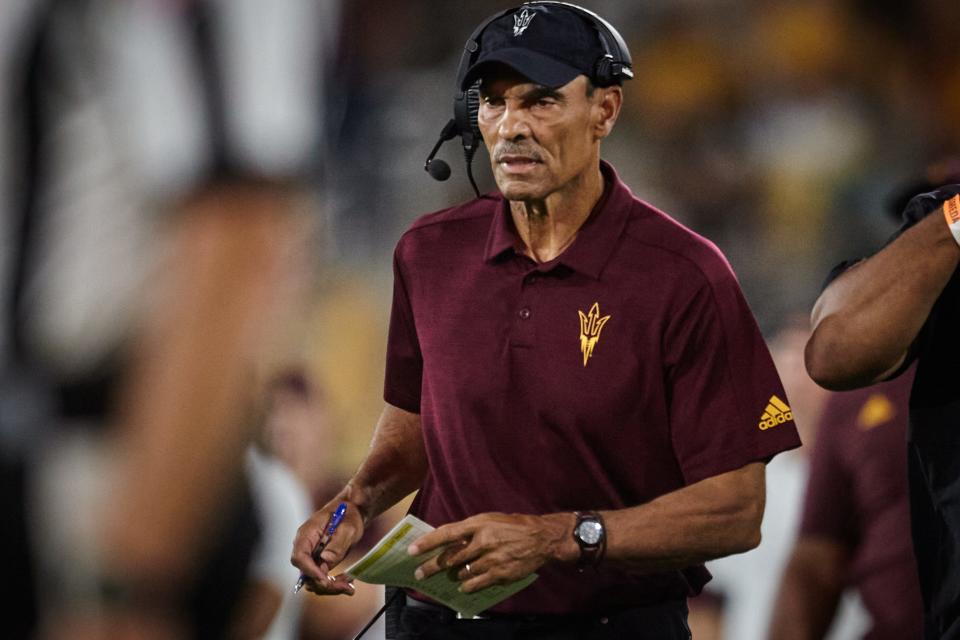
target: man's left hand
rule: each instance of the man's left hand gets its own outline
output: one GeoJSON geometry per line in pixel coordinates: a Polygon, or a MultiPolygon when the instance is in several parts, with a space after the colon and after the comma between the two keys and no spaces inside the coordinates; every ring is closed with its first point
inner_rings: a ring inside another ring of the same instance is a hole
{"type": "Polygon", "coordinates": [[[509,583],[529,575],[551,560],[571,562],[575,560],[579,552],[572,535],[576,517],[571,512],[538,516],[517,514],[485,513],[454,523],[442,526],[420,538],[407,549],[412,556],[443,547],[443,552],[421,565],[416,572],[417,579],[424,579],[442,570],[453,570],[461,583],[463,592],[470,593],[492,585],[509,583]]]}

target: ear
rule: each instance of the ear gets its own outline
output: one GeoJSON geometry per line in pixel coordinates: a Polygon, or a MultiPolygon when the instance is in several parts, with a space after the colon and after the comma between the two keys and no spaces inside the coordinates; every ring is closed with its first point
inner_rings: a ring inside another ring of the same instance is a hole
{"type": "Polygon", "coordinates": [[[614,85],[609,87],[600,87],[595,89],[596,94],[594,98],[593,110],[595,118],[594,123],[594,134],[598,140],[607,137],[611,132],[620,112],[623,100],[622,87],[614,85]]]}

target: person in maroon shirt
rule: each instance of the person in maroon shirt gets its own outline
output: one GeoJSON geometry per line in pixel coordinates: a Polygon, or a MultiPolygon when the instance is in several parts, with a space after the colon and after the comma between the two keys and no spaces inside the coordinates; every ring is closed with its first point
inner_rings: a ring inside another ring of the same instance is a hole
{"type": "Polygon", "coordinates": [[[912,371],[892,381],[853,391],[832,394],[824,411],[822,428],[818,428],[799,534],[780,587],[770,631],[771,640],[816,639],[824,637],[844,589],[856,588],[872,620],[872,626],[864,638],[906,640],[920,637],[923,613],[916,563],[911,543],[905,448],[908,419],[908,401],[914,376],[912,371]]]}
{"type": "Polygon", "coordinates": [[[601,141],[611,132],[623,102],[620,81],[597,70],[607,54],[609,33],[575,9],[558,3],[530,3],[500,15],[484,27],[461,89],[479,80],[478,121],[499,191],[419,219],[397,244],[383,411],[367,458],[345,489],[300,528],[291,557],[317,594],[350,593],[348,580],[329,574],[372,518],[411,492],[419,490],[410,512],[438,528],[409,547],[413,555],[443,547],[443,552],[418,568],[418,577],[454,570],[467,593],[539,573],[536,582],[484,613],[484,620],[456,620],[452,612],[408,592],[400,622],[401,638],[689,638],[685,600],[710,580],[703,561],[757,546],[764,502],[764,463],[777,453],[800,445],[786,397],[764,342],[728,263],[715,246],[633,195],[599,154],[601,141]],[[331,513],[342,500],[348,504],[346,517],[317,563],[310,556],[331,513]]]}

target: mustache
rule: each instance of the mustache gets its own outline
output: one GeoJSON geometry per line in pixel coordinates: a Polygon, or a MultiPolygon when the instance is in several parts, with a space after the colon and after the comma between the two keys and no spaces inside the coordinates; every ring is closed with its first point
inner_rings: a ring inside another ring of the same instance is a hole
{"type": "Polygon", "coordinates": [[[534,148],[523,144],[510,142],[505,142],[495,147],[493,156],[496,162],[500,162],[504,156],[514,155],[527,157],[538,162],[543,160],[538,151],[534,148]]]}

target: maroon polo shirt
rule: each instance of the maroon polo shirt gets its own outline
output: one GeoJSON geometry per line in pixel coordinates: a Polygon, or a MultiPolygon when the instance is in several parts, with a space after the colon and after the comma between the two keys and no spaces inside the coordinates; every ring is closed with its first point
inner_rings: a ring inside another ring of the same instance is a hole
{"type": "MultiPolygon", "coordinates": [[[[410,511],[435,527],[483,512],[539,514],[589,509],[619,509],[640,504],[703,479],[765,459],[800,444],[778,375],[729,264],[714,245],[632,195],[609,164],[601,163],[606,189],[572,244],[556,259],[539,265],[524,255],[504,197],[496,194],[422,217],[402,236],[395,253],[395,284],[386,369],[385,401],[421,416],[429,473],[410,511]]],[[[571,566],[544,566],[536,583],[493,609],[505,613],[571,613],[597,611],[685,597],[699,592],[710,576],[701,564],[681,571],[642,575],[607,566],[580,574],[571,566]]]]}
{"type": "Polygon", "coordinates": [[[911,539],[905,444],[908,420],[908,402],[914,376],[912,370],[891,381],[854,391],[832,394],[825,408],[811,462],[811,469],[801,523],[801,535],[828,538],[848,548],[851,562],[846,584],[857,589],[872,619],[872,629],[863,637],[870,640],[918,638],[923,625],[923,613],[917,569],[911,539]]]}

